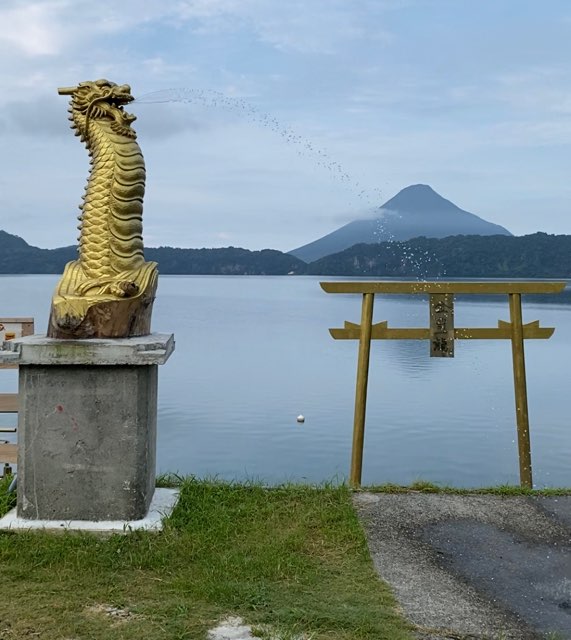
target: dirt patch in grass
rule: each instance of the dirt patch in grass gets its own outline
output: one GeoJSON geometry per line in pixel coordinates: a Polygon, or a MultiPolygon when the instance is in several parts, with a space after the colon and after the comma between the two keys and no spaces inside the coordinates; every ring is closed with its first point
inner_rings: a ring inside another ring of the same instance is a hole
{"type": "Polygon", "coordinates": [[[100,616],[114,625],[132,621],[139,616],[126,608],[118,607],[106,604],[94,604],[89,606],[85,610],[85,614],[89,616],[100,616]]]}

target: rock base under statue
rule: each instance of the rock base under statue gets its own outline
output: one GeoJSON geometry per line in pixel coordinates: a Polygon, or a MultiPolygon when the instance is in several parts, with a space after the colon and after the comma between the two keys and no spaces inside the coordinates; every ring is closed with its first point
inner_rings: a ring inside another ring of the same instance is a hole
{"type": "Polygon", "coordinates": [[[117,278],[109,278],[107,287],[98,287],[110,289],[107,294],[89,295],[90,291],[82,292],[82,287],[89,282],[83,270],[81,261],[74,261],[67,264],[53,298],[47,332],[49,337],[59,339],[121,338],[139,336],[145,336],[150,333],[152,309],[157,286],[157,264],[153,262],[143,263],[140,267],[117,278]],[[121,288],[130,291],[130,295],[120,296],[121,288]]]}
{"type": "Polygon", "coordinates": [[[156,416],[157,412],[157,365],[165,362],[174,349],[173,335],[152,334],[144,337],[121,339],[64,340],[33,336],[4,343],[5,349],[18,356],[16,361],[19,365],[18,494],[17,519],[43,521],[139,521],[147,515],[155,489],[156,416]]]}

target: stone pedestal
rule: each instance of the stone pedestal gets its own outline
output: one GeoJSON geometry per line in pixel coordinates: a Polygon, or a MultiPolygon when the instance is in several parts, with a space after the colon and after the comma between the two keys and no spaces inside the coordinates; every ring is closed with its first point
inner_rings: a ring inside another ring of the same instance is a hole
{"type": "Polygon", "coordinates": [[[154,493],[155,473],[157,394],[157,368],[168,359],[174,348],[173,335],[152,334],[142,337],[118,339],[63,340],[32,336],[4,343],[5,360],[19,363],[18,480],[18,518],[45,520],[129,521],[145,518],[154,493]]]}

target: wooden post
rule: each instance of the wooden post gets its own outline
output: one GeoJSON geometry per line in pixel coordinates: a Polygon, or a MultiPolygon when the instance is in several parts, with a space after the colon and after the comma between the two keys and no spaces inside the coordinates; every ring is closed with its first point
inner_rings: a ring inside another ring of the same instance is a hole
{"type": "Polygon", "coordinates": [[[351,486],[359,488],[361,484],[364,440],[365,423],[368,377],[373,312],[374,293],[365,293],[363,296],[358,359],[354,419],[354,423],[350,480],[351,486]]]}
{"type": "Polygon", "coordinates": [[[531,450],[530,439],[526,379],[521,298],[521,293],[510,293],[509,298],[511,329],[511,335],[516,414],[520,476],[520,486],[527,488],[533,488],[532,475],[531,450]]]}
{"type": "MultiPolygon", "coordinates": [[[[14,339],[14,337],[22,337],[34,334],[34,318],[0,318],[0,347],[1,349],[3,339],[14,339]]],[[[12,471],[10,464],[16,464],[18,447],[15,443],[0,441],[0,459],[4,464],[3,470],[4,476],[11,475],[12,471]]],[[[16,393],[0,393],[0,413],[18,413],[19,407],[19,395],[16,393]]],[[[0,433],[16,433],[17,429],[14,427],[0,427],[0,433]]],[[[0,364],[0,369],[14,369],[19,368],[17,364],[0,364]]]]}
{"type": "MultiPolygon", "coordinates": [[[[34,333],[34,318],[0,318],[0,349],[3,340],[13,339],[15,337],[23,337],[35,334],[34,333]]],[[[0,363],[0,369],[18,369],[18,364],[4,364],[0,363]]]]}

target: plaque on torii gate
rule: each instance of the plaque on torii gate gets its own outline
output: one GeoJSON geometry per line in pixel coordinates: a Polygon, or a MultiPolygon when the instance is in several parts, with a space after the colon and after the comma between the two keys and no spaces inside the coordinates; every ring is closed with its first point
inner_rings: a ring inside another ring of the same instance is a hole
{"type": "Polygon", "coordinates": [[[328,293],[351,294],[362,294],[362,311],[360,324],[345,322],[343,328],[329,329],[333,339],[359,340],[359,347],[350,478],[351,485],[357,487],[361,485],[368,375],[371,340],[429,340],[431,357],[454,357],[454,342],[458,339],[511,339],[518,441],[520,480],[521,487],[533,488],[524,349],[524,339],[549,339],[553,334],[554,328],[540,327],[539,320],[523,324],[521,298],[522,294],[559,294],[565,287],[565,282],[428,282],[376,281],[352,282],[320,282],[322,289],[328,293]],[[430,323],[428,328],[391,328],[386,321],[373,324],[373,307],[375,294],[421,294],[429,296],[429,311],[430,323]],[[455,294],[507,295],[509,300],[510,322],[499,320],[496,328],[456,328],[454,324],[454,298],[455,294]]]}

